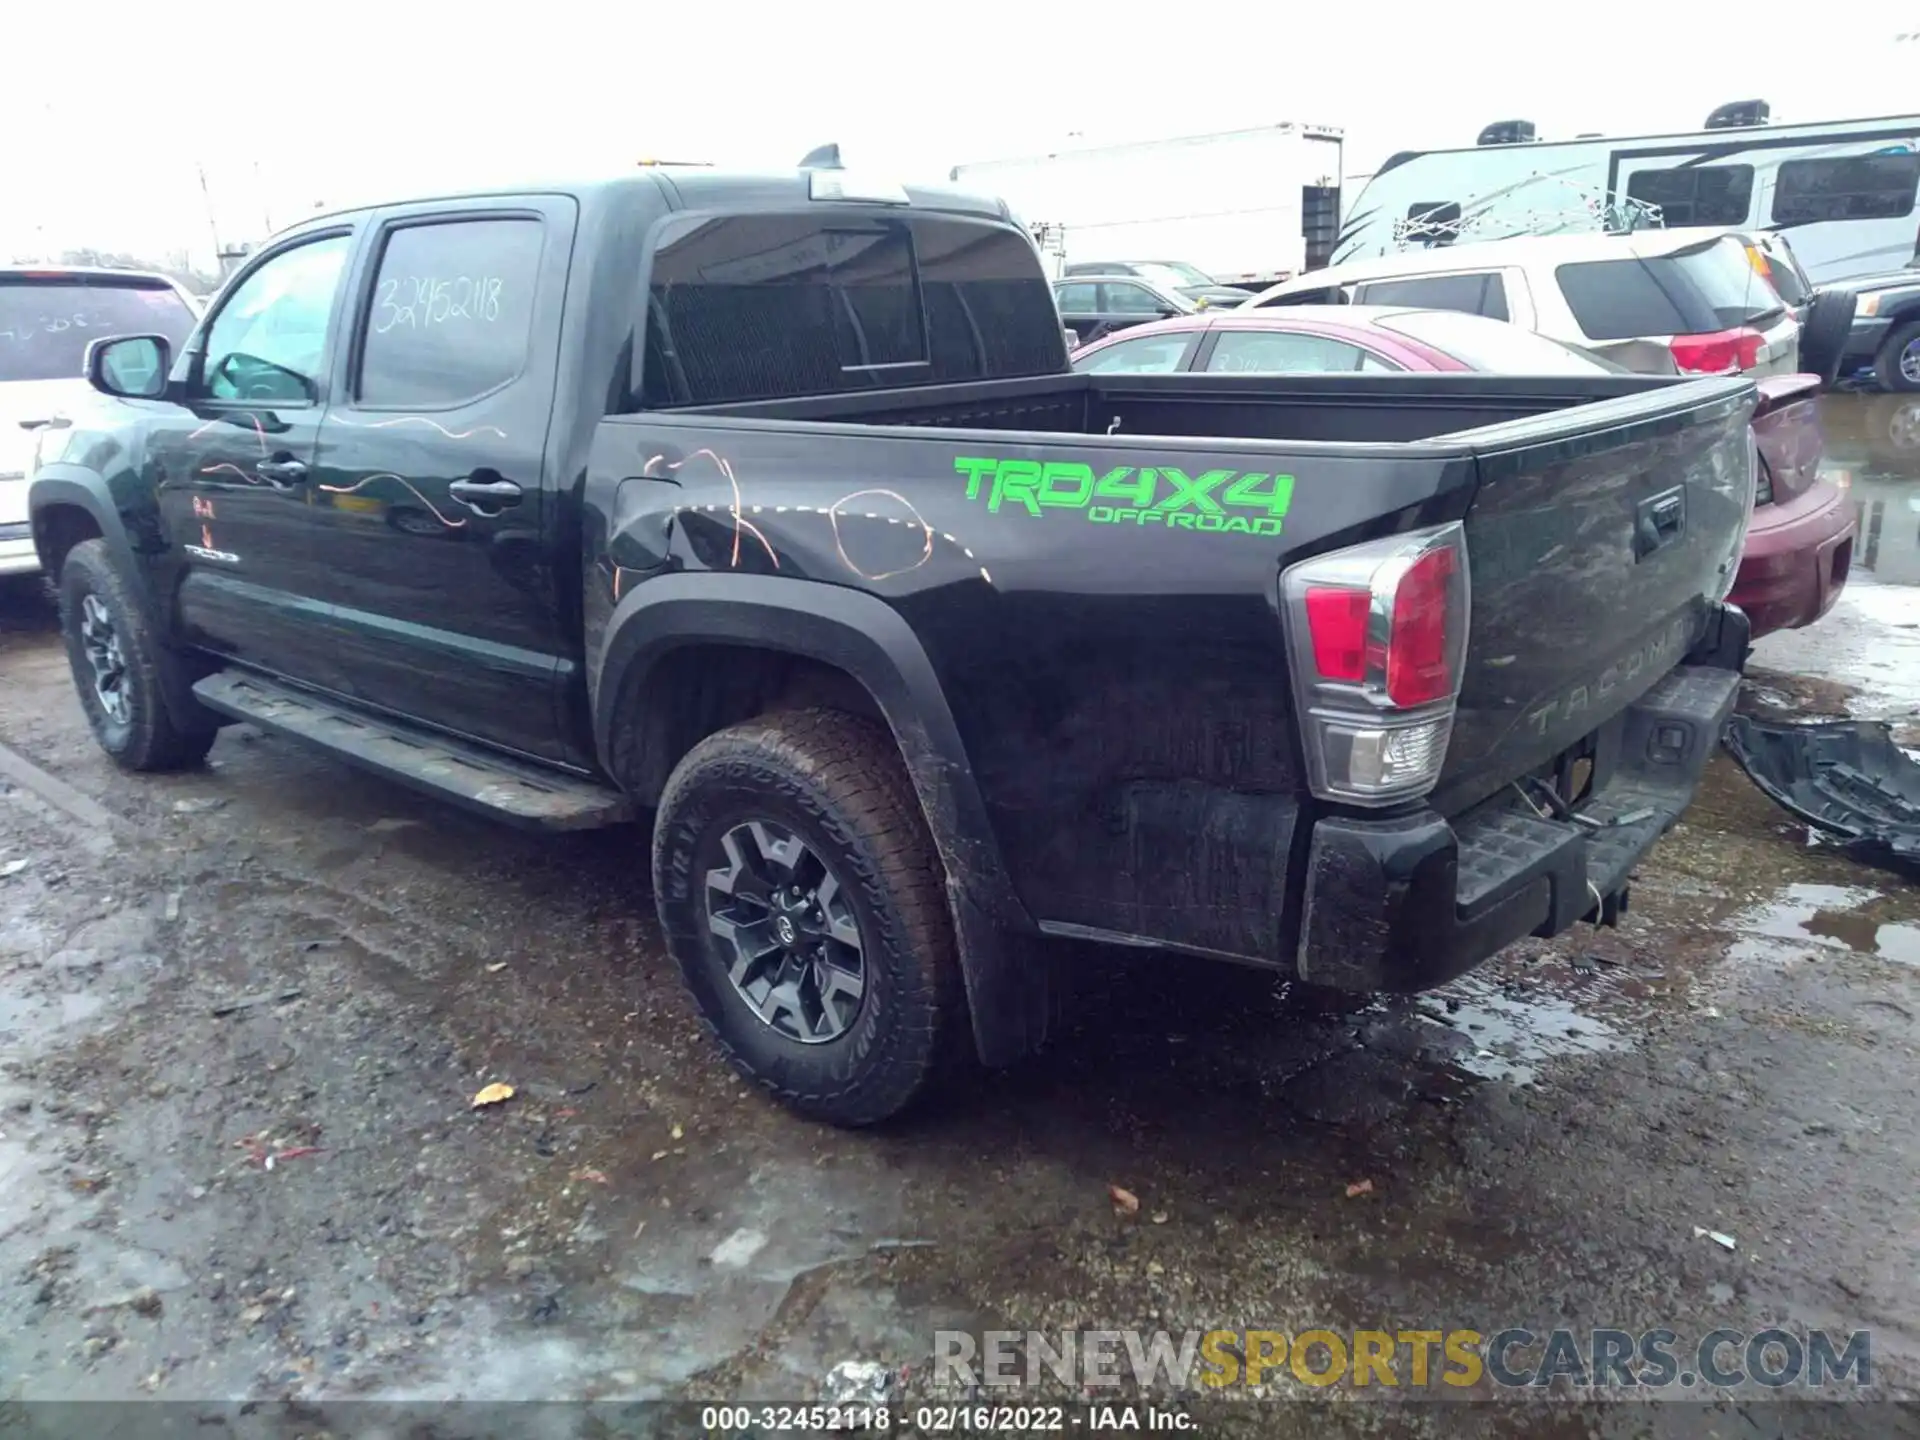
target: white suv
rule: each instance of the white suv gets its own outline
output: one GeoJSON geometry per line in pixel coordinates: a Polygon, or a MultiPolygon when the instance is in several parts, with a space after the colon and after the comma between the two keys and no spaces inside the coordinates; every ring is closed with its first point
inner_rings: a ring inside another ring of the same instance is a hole
{"type": "Polygon", "coordinates": [[[1735,236],[1654,230],[1631,233],[1521,237],[1477,244],[1444,245],[1313,271],[1258,293],[1241,309],[1288,304],[1352,303],[1457,310],[1517,324],[1645,373],[1796,373],[1799,369],[1799,324],[1735,236]]]}
{"type": "Polygon", "coordinates": [[[60,266],[0,267],[0,576],[37,573],[40,566],[30,534],[27,511],[28,476],[37,437],[35,431],[73,404],[96,404],[99,398],[84,377],[84,357],[90,340],[134,333],[165,334],[178,355],[200,314],[200,303],[175,281],[163,275],[139,271],[60,266]]]}

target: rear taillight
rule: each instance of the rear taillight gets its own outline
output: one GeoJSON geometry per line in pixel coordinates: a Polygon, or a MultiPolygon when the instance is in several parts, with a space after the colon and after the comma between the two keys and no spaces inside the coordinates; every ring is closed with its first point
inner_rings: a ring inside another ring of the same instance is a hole
{"type": "Polygon", "coordinates": [[[1463,668],[1469,619],[1469,587],[1463,529],[1458,522],[1335,551],[1291,566],[1282,574],[1281,589],[1311,790],[1323,799],[1362,805],[1382,805],[1416,797],[1433,788],[1446,754],[1463,668]]]}
{"type": "Polygon", "coordinates": [[[1677,369],[1683,372],[1714,374],[1753,369],[1765,344],[1764,335],[1748,326],[1705,334],[1674,336],[1668,344],[1677,369]]]}

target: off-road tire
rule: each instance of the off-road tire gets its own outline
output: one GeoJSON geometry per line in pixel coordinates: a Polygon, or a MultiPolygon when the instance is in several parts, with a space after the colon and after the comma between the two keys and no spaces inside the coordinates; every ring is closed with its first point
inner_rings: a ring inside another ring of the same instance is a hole
{"type": "Polygon", "coordinates": [[[718,732],[696,745],[673,770],[656,813],[652,861],[657,911],[666,941],[710,1029],[735,1069],[794,1111],[831,1124],[850,1127],[877,1124],[907,1109],[954,1057],[967,1016],[942,868],[900,755],[888,731],[874,721],[833,710],[806,709],[768,715],[718,732]],[[861,928],[864,989],[857,1012],[837,1039],[805,1044],[773,1029],[745,1000],[728,976],[724,950],[710,932],[706,878],[724,833],[754,819],[776,824],[802,840],[839,878],[861,928]]]}
{"type": "Polygon", "coordinates": [[[219,723],[209,714],[183,727],[167,708],[163,698],[166,681],[181,678],[179,659],[158,640],[104,539],[82,541],[68,553],[60,569],[58,592],[62,632],[78,696],[98,744],[123,769],[135,772],[162,772],[190,768],[202,763],[216,736],[219,723]],[[107,612],[124,662],[122,686],[128,711],[123,719],[111,716],[98,694],[83,635],[83,611],[89,596],[107,612]]]}
{"type": "Polygon", "coordinates": [[[1824,387],[1831,387],[1836,383],[1859,299],[1853,292],[1844,290],[1820,290],[1813,295],[1806,324],[1800,339],[1800,359],[1802,372],[1818,375],[1824,387]]]}
{"type": "Polygon", "coordinates": [[[1887,337],[1876,357],[1875,376],[1881,390],[1896,393],[1920,393],[1920,380],[1911,379],[1902,374],[1900,366],[1901,358],[1908,348],[1920,341],[1920,319],[1896,326],[1887,337]]]}

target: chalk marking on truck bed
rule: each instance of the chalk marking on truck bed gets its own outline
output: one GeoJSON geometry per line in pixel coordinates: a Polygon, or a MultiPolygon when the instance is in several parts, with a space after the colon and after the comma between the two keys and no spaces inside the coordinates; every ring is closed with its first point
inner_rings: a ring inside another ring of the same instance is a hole
{"type": "Polygon", "coordinates": [[[704,447],[674,462],[661,453],[652,454],[642,467],[643,476],[658,477],[658,466],[672,472],[697,459],[709,458],[729,482],[733,497],[731,504],[689,502],[673,506],[674,514],[693,512],[727,513],[736,525],[731,565],[739,565],[740,534],[743,529],[760,542],[777,569],[781,562],[770,540],[746,515],[761,514],[770,509],[776,514],[799,513],[820,515],[828,521],[838,556],[852,573],[870,582],[880,582],[916,570],[932,558],[935,539],[944,540],[962,553],[978,570],[983,580],[992,585],[991,575],[972,550],[950,533],[935,530],[907,497],[887,488],[868,487],[853,491],[824,506],[790,503],[770,506],[745,504],[741,484],[729,460],[704,447]],[[848,519],[866,519],[920,530],[925,541],[920,556],[912,563],[895,569],[872,571],[862,567],[849,554],[840,524],[848,519]],[[874,510],[850,511],[848,503],[870,496],[896,501],[908,511],[908,517],[886,515],[874,510]]]}

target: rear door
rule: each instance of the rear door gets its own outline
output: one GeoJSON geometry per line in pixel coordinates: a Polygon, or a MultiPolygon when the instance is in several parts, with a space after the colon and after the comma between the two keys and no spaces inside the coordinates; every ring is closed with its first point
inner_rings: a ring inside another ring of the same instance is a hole
{"type": "Polygon", "coordinates": [[[358,701],[493,744],[552,759],[565,755],[555,697],[572,664],[562,625],[561,584],[547,541],[555,517],[546,446],[554,403],[563,303],[577,207],[567,196],[527,196],[381,211],[356,280],[349,336],[336,377],[336,399],[322,426],[311,492],[327,560],[330,644],[304,678],[358,701]]]}

